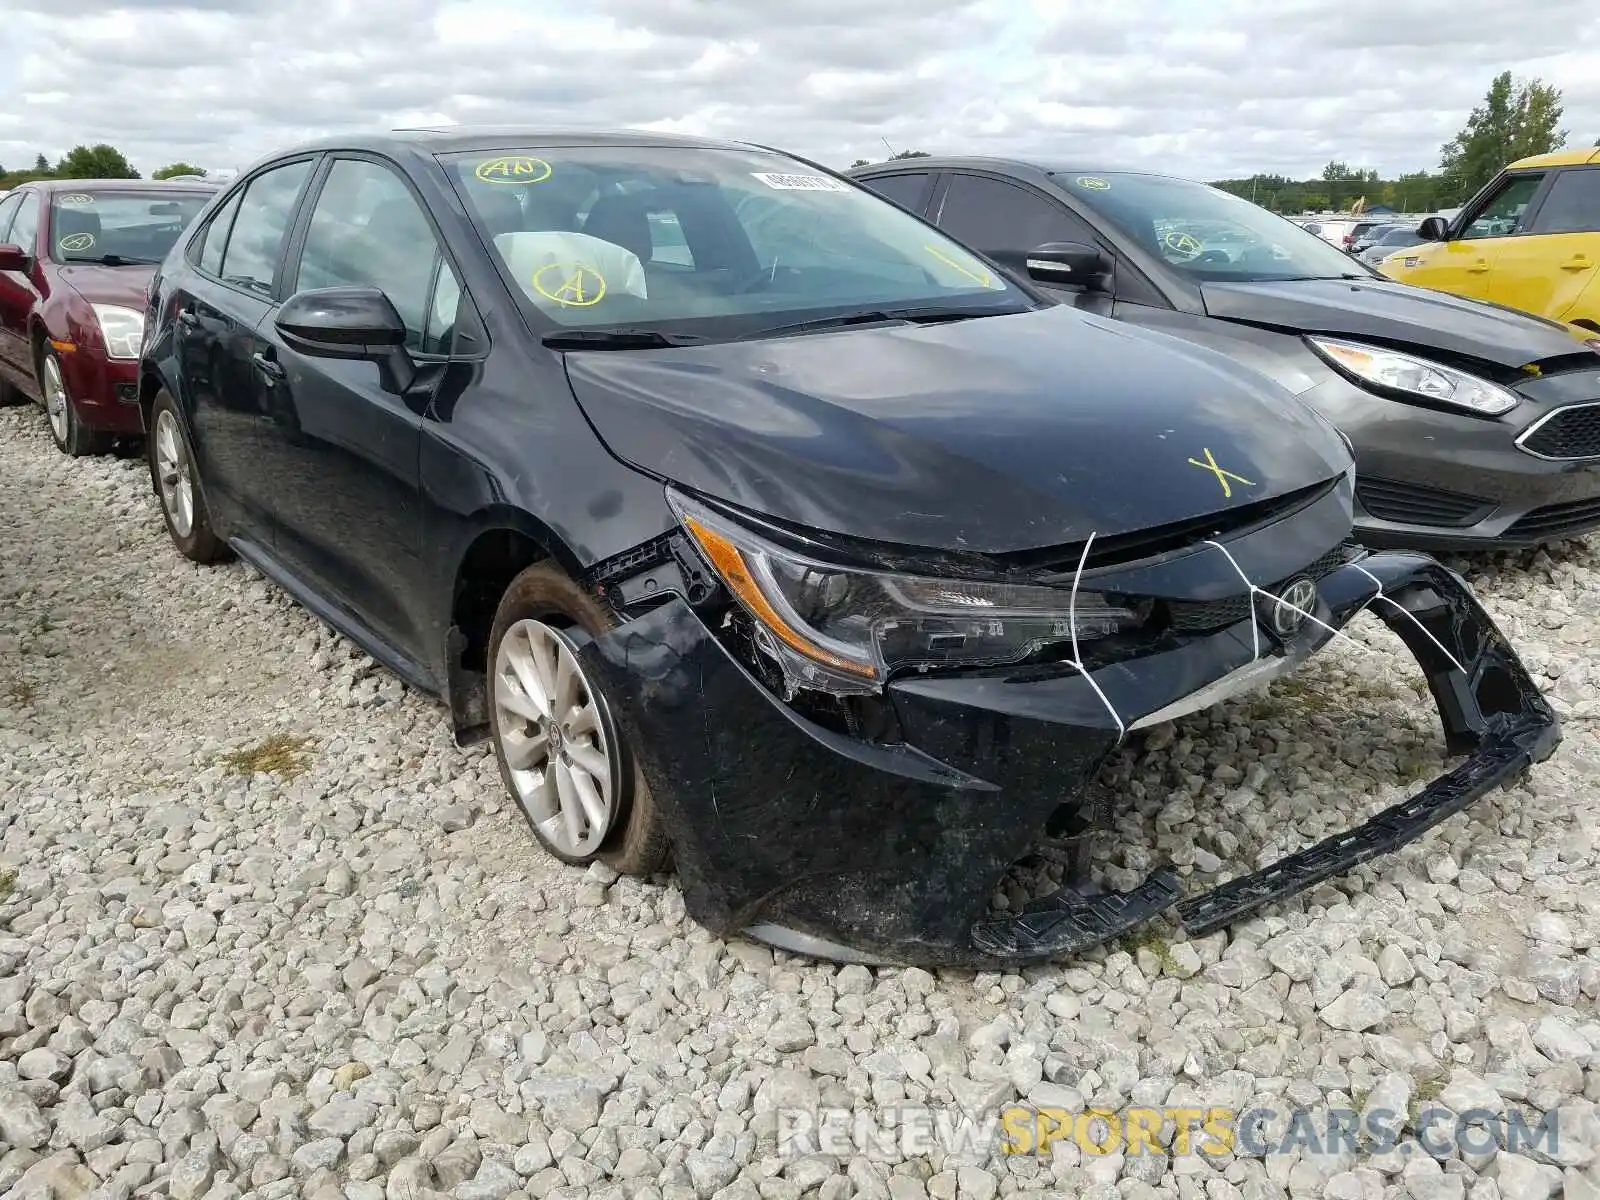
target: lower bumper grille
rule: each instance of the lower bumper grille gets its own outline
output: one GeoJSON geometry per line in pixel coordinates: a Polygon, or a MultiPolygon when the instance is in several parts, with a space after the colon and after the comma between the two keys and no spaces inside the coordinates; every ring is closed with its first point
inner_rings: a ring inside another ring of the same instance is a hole
{"type": "Polygon", "coordinates": [[[1530,511],[1511,525],[1503,536],[1510,538],[1556,537],[1580,534],[1600,526],[1600,497],[1546,506],[1530,511]]]}
{"type": "Polygon", "coordinates": [[[1476,523],[1493,510],[1494,503],[1477,497],[1419,485],[1358,476],[1355,495],[1362,508],[1373,518],[1397,523],[1462,529],[1476,523]]]}
{"type": "Polygon", "coordinates": [[[1551,459],[1580,459],[1600,456],[1600,404],[1583,404],[1557,410],[1522,435],[1517,444],[1530,453],[1551,459]]]}

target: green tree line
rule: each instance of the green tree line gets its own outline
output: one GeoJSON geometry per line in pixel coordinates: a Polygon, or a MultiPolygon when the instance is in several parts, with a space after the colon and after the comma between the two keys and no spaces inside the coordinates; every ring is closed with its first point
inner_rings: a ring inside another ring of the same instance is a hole
{"type": "MultiPolygon", "coordinates": [[[[32,168],[8,169],[0,165],[0,189],[10,189],[21,183],[39,179],[138,179],[142,176],[115,147],[105,143],[92,145],[76,145],[52,165],[44,154],[37,154],[32,168]]],[[[182,162],[175,162],[152,172],[151,178],[162,179],[175,175],[186,174],[206,175],[204,169],[182,162]]]]}
{"type": "MultiPolygon", "coordinates": [[[[1538,80],[1516,81],[1508,70],[1494,77],[1482,103],[1473,109],[1460,132],[1441,147],[1437,169],[1404,173],[1392,179],[1381,179],[1378,172],[1341,161],[1328,162],[1319,177],[1297,180],[1280,174],[1260,173],[1244,178],[1213,180],[1212,185],[1248,199],[1277,212],[1295,214],[1310,211],[1347,210],[1363,199],[1366,207],[1384,205],[1402,212],[1429,212],[1462,204],[1509,162],[1561,148],[1568,132],[1559,128],[1563,109],[1561,90],[1538,80]]],[[[894,160],[927,156],[925,151],[909,150],[893,155],[894,160]]],[[[867,160],[857,159],[851,166],[867,166],[867,160]]]]}

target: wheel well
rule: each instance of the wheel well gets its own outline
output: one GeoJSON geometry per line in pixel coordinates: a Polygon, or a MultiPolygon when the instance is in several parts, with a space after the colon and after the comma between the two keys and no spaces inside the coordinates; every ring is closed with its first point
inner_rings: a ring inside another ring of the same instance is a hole
{"type": "Polygon", "coordinates": [[[480,534],[467,551],[458,570],[453,594],[451,624],[459,630],[464,640],[457,661],[451,665],[473,672],[486,672],[488,646],[494,618],[502,597],[514,578],[529,566],[550,557],[546,549],[528,535],[512,529],[494,529],[480,534]]]}
{"type": "Polygon", "coordinates": [[[161,390],[164,385],[160,375],[151,370],[146,370],[141,373],[139,384],[138,402],[145,419],[145,427],[149,429],[149,418],[156,394],[161,390]]]}
{"type": "Polygon", "coordinates": [[[40,369],[44,345],[48,337],[48,333],[43,322],[35,316],[30,331],[30,340],[32,363],[37,375],[40,369]]]}
{"type": "Polygon", "coordinates": [[[1581,318],[1571,321],[1572,324],[1600,333],[1600,322],[1585,318],[1581,318]]]}

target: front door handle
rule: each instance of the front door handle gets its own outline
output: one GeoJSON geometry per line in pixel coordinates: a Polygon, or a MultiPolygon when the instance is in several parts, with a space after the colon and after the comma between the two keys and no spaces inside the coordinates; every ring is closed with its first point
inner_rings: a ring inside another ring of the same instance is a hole
{"type": "Polygon", "coordinates": [[[1560,265],[1561,269],[1569,271],[1579,271],[1589,269],[1594,265],[1584,254],[1575,254],[1573,257],[1560,265]]]}
{"type": "Polygon", "coordinates": [[[257,369],[271,382],[275,383],[282,380],[286,377],[286,372],[283,366],[266,353],[258,351],[253,356],[253,361],[257,369]]]}
{"type": "Polygon", "coordinates": [[[1465,269],[1472,273],[1486,273],[1489,269],[1488,261],[1481,257],[1465,269]]]}

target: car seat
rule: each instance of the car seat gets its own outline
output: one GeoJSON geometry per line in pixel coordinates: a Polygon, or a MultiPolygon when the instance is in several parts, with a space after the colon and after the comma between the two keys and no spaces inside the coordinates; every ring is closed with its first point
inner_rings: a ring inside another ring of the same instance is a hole
{"type": "Polygon", "coordinates": [[[642,263],[648,263],[653,256],[654,249],[648,214],[652,206],[649,192],[601,196],[594,203],[583,225],[583,233],[626,249],[642,263]]]}

